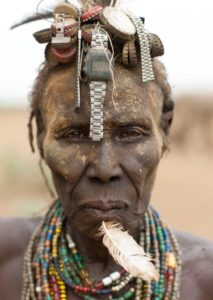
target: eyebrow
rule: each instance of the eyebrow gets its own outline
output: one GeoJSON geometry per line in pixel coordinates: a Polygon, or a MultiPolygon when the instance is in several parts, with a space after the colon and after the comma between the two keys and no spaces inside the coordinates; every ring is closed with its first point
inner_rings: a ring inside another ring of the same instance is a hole
{"type": "Polygon", "coordinates": [[[107,123],[108,123],[112,126],[117,127],[121,127],[127,125],[137,125],[146,126],[146,127],[151,129],[153,126],[153,119],[151,115],[143,113],[142,112],[140,116],[134,116],[134,118],[130,118],[128,115],[128,118],[124,118],[124,114],[122,113],[118,113],[111,118],[110,116],[108,121],[107,119],[106,122],[107,123]]]}
{"type": "MultiPolygon", "coordinates": [[[[143,111],[144,112],[137,113],[137,115],[130,119],[130,116],[126,117],[123,116],[126,115],[122,112],[113,112],[113,115],[107,114],[107,117],[105,114],[104,122],[105,126],[114,127],[122,127],[130,125],[134,125],[145,126],[148,128],[152,129],[153,127],[153,120],[152,115],[148,113],[143,111]]],[[[78,127],[84,128],[88,128],[90,125],[90,121],[89,117],[88,120],[83,120],[79,118],[73,117],[60,117],[54,121],[50,128],[51,132],[56,133],[68,128],[80,128],[78,127]]]]}
{"type": "Polygon", "coordinates": [[[51,126],[51,132],[56,133],[67,128],[76,127],[76,128],[79,127],[86,128],[90,125],[89,122],[87,122],[80,120],[73,120],[69,118],[66,118],[62,119],[57,119],[51,126]]]}

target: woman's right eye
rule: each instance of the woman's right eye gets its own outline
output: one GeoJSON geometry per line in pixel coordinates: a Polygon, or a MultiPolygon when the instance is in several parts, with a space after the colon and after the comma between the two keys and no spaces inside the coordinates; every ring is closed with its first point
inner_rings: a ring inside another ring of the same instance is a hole
{"type": "Polygon", "coordinates": [[[63,132],[58,134],[57,137],[58,139],[62,139],[68,141],[75,141],[84,140],[88,138],[88,134],[84,131],[86,130],[80,129],[68,129],[70,130],[66,130],[63,132]]]}

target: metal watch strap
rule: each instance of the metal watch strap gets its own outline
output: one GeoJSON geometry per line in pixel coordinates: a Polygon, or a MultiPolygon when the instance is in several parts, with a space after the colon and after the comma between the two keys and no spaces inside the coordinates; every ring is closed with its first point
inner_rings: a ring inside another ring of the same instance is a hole
{"type": "Polygon", "coordinates": [[[100,30],[94,30],[96,29],[92,30],[92,36],[91,47],[94,48],[98,49],[99,48],[103,49],[103,46],[106,51],[108,48],[108,38],[107,34],[100,30]]]}
{"type": "Polygon", "coordinates": [[[79,27],[78,34],[78,43],[77,54],[76,71],[76,80],[75,85],[76,99],[76,103],[75,107],[78,108],[80,108],[81,99],[80,90],[80,82],[81,64],[81,50],[82,34],[81,30],[79,27]]]}
{"type": "MultiPolygon", "coordinates": [[[[103,105],[106,94],[106,85],[107,85],[105,81],[92,81],[90,84],[91,107],[90,131],[90,137],[91,137],[93,141],[100,141],[103,137],[103,105]]],[[[92,30],[92,37],[91,48],[108,50],[108,38],[107,34],[100,30],[92,30]]]]}
{"type": "Polygon", "coordinates": [[[151,58],[149,45],[148,34],[145,32],[144,27],[143,21],[141,19],[130,15],[130,17],[134,24],[136,28],[137,33],[140,45],[141,52],[141,56],[142,76],[142,82],[146,82],[151,81],[155,79],[153,71],[151,58]]]}
{"type": "Polygon", "coordinates": [[[106,82],[96,81],[94,81],[90,83],[90,87],[91,105],[91,109],[90,130],[90,137],[91,137],[93,141],[100,141],[103,137],[103,105],[106,94],[106,82]]]}

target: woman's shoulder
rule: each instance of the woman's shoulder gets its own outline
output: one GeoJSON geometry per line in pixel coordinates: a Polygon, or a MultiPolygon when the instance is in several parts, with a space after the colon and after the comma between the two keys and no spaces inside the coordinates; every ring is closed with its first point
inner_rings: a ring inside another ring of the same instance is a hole
{"type": "Polygon", "coordinates": [[[23,261],[26,250],[32,234],[39,222],[39,218],[2,218],[0,221],[0,286],[0,299],[6,299],[4,300],[15,299],[20,299],[21,292],[22,286],[22,277],[23,261]],[[11,290],[11,281],[13,283],[13,287],[11,290]]]}
{"type": "Polygon", "coordinates": [[[38,224],[40,219],[38,218],[0,218],[0,239],[1,243],[0,252],[0,263],[14,256],[15,256],[19,255],[25,251],[28,244],[31,236],[33,232],[38,224]]]}
{"type": "Polygon", "coordinates": [[[213,257],[213,241],[197,236],[187,232],[178,231],[174,231],[175,235],[179,243],[181,251],[182,251],[182,258],[185,260],[190,260],[194,257],[201,258],[199,259],[211,256],[213,257]]]}
{"type": "Polygon", "coordinates": [[[184,296],[180,299],[186,299],[185,295],[193,294],[193,299],[203,299],[208,300],[213,299],[213,245],[213,241],[208,240],[185,232],[174,232],[178,240],[182,254],[182,292],[184,296]]]}

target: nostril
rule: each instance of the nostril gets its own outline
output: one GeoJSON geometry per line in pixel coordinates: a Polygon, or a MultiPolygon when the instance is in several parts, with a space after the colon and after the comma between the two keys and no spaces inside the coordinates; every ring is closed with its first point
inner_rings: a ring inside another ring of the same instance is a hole
{"type": "Polygon", "coordinates": [[[113,181],[118,181],[119,180],[119,176],[112,176],[110,179],[110,181],[115,182],[113,181]]]}
{"type": "MultiPolygon", "coordinates": [[[[91,176],[90,180],[95,183],[99,183],[105,180],[102,179],[98,177],[94,177],[96,176],[92,177],[91,176]]],[[[111,177],[104,181],[111,182],[114,182],[119,180],[119,176],[113,176],[111,177]]]]}
{"type": "Polygon", "coordinates": [[[97,177],[91,177],[90,180],[95,183],[100,183],[101,181],[101,179],[97,177]]]}

